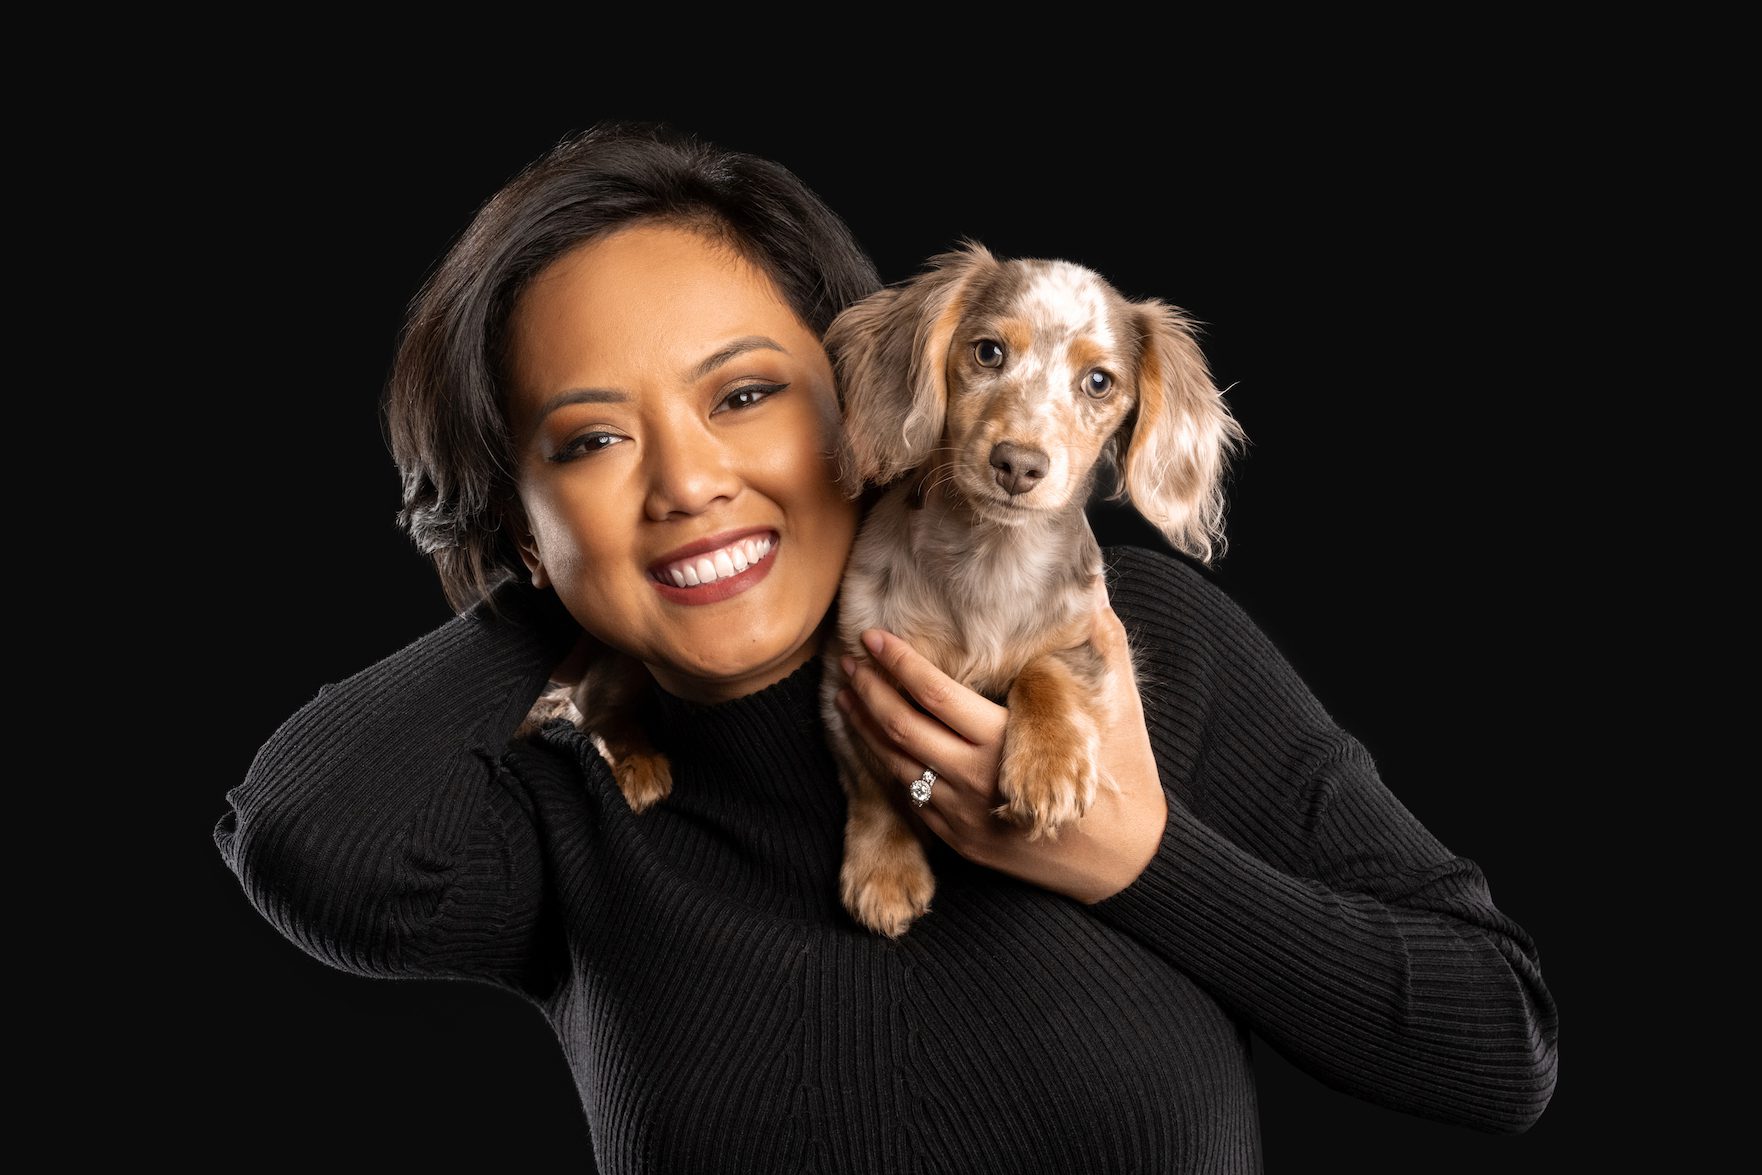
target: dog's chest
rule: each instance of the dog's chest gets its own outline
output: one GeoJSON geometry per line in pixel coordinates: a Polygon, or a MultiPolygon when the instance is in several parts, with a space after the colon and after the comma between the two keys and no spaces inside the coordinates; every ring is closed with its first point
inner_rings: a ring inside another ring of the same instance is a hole
{"type": "Polygon", "coordinates": [[[898,542],[904,535],[876,533],[858,543],[844,587],[841,636],[853,648],[862,629],[879,627],[901,636],[942,671],[977,692],[1001,700],[1026,663],[1067,640],[1076,616],[1069,584],[1071,572],[1013,544],[951,544],[934,535],[926,541],[898,542]]]}

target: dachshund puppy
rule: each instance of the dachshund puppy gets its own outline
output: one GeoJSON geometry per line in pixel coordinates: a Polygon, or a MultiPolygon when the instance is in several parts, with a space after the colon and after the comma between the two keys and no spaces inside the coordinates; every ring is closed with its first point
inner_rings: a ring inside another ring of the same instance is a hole
{"type": "Polygon", "coordinates": [[[833,701],[847,681],[840,659],[869,660],[860,632],[879,627],[897,634],[954,680],[1008,707],[997,785],[1004,802],[995,812],[1040,839],[1083,817],[1102,787],[1118,788],[1099,767],[1108,668],[1087,640],[1101,555],[1084,510],[1098,473],[1113,471],[1117,489],[1178,548],[1205,562],[1222,543],[1222,469],[1244,436],[1214,387],[1187,314],[1158,300],[1130,302],[1092,270],[1062,260],[1001,260],[971,241],[932,259],[923,273],[846,308],[823,340],[836,368],[845,420],[840,476],[847,494],[884,486],[859,530],[841,585],[837,634],[824,655],[822,710],[849,804],[840,896],[850,915],[869,929],[896,938],[929,908],[935,882],[922,844],[902,806],[907,780],[892,779],[833,701]]]}

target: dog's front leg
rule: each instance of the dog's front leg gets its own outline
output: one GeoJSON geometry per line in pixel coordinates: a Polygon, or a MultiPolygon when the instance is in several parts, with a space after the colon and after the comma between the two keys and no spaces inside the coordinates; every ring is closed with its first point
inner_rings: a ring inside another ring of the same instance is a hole
{"type": "Polygon", "coordinates": [[[854,919],[874,931],[897,939],[920,916],[928,912],[935,889],[935,879],[921,841],[907,819],[898,812],[884,790],[886,784],[864,773],[847,786],[849,804],[841,879],[841,900],[854,919]]]}
{"type": "Polygon", "coordinates": [[[998,789],[1006,802],[992,812],[1027,828],[1027,840],[1056,839],[1062,827],[1081,818],[1094,801],[1102,783],[1100,725],[1092,708],[1101,694],[1106,667],[1096,650],[1088,644],[1035,658],[1017,677],[1007,697],[1008,714],[999,768],[998,789]]]}
{"type": "Polygon", "coordinates": [[[890,784],[879,765],[833,702],[837,691],[847,680],[830,657],[824,679],[822,709],[847,801],[847,816],[841,876],[841,901],[852,917],[869,930],[898,939],[921,914],[928,913],[936,882],[923,842],[902,806],[906,802],[904,784],[890,784]]]}

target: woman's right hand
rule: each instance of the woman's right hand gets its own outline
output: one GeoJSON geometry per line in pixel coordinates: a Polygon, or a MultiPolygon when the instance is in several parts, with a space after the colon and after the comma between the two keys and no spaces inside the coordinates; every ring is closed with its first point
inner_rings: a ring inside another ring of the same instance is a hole
{"type": "Polygon", "coordinates": [[[966,859],[1091,905],[1127,888],[1148,866],[1161,845],[1169,811],[1145,721],[1126,630],[1109,602],[1103,577],[1095,577],[1094,613],[1087,639],[1110,665],[1101,706],[1100,766],[1116,786],[1100,788],[1085,813],[1054,836],[1030,842],[1020,822],[1005,816],[1006,798],[998,784],[1009,711],[951,678],[896,634],[876,632],[869,648],[874,661],[845,668],[852,683],[836,700],[870,748],[902,785],[931,764],[944,784],[927,807],[906,811],[966,859]]]}

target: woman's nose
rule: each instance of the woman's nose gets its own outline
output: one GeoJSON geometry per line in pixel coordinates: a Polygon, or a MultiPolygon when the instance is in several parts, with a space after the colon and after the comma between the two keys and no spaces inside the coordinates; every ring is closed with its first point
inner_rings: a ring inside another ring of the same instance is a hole
{"type": "Polygon", "coordinates": [[[690,515],[703,512],[720,500],[730,500],[738,494],[741,482],[729,451],[704,427],[657,430],[650,435],[647,448],[645,513],[653,521],[663,521],[674,515],[690,515]]]}

